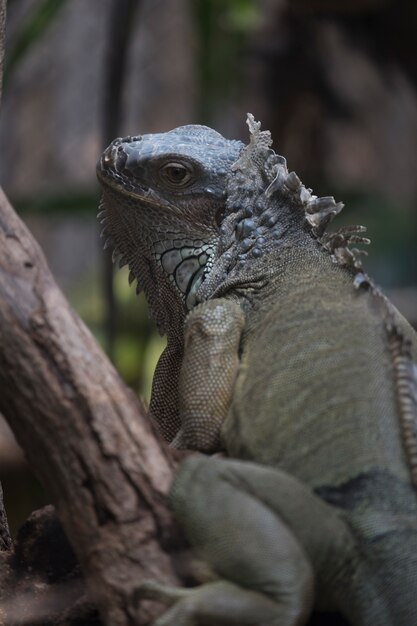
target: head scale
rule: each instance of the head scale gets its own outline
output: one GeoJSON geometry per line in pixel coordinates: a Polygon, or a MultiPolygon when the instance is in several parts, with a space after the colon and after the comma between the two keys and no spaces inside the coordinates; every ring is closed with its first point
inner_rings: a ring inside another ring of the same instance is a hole
{"type": "Polygon", "coordinates": [[[215,131],[205,126],[191,125],[177,128],[167,133],[143,135],[114,140],[104,152],[97,166],[98,177],[103,188],[102,211],[100,215],[104,225],[104,234],[120,260],[121,265],[128,264],[131,272],[130,277],[138,280],[138,290],[144,289],[153,315],[161,332],[165,333],[177,326],[196,302],[196,293],[205,275],[210,269],[219,234],[219,225],[225,209],[225,191],[227,177],[243,146],[241,142],[227,140],[215,131]]]}

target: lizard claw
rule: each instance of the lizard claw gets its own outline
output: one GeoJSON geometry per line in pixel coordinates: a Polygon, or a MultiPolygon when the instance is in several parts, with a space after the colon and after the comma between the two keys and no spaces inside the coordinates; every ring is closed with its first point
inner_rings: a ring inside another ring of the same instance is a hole
{"type": "Polygon", "coordinates": [[[145,580],[136,588],[134,596],[136,602],[144,599],[158,601],[169,606],[181,599],[188,596],[191,592],[191,589],[185,589],[168,585],[152,580],[145,580]]]}

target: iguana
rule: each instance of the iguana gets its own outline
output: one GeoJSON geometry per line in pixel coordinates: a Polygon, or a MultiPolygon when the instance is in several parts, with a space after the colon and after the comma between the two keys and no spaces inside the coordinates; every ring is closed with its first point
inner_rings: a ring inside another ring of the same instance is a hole
{"type": "Polygon", "coordinates": [[[194,589],[169,589],[152,582],[141,587],[142,596],[158,598],[170,606],[157,626],[226,625],[288,626],[306,624],[313,607],[339,611],[353,626],[416,626],[417,620],[417,415],[416,334],[363,270],[359,251],[348,246],[368,242],[361,227],[343,228],[329,234],[325,228],[343,206],[331,197],[315,197],[271,148],[271,138],[249,114],[250,144],[228,140],[207,126],[189,125],[164,133],[116,139],[104,152],[97,167],[103,191],[102,218],[107,241],[145,294],[159,330],[169,339],[155,374],[150,409],[164,436],[176,447],[227,455],[193,455],[181,464],[169,495],[176,515],[192,545],[211,570],[214,579],[194,589]]]}

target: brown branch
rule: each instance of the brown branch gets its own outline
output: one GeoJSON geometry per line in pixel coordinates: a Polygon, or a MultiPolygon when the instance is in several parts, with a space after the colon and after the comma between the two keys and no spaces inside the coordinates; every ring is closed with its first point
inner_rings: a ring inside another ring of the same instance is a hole
{"type": "Polygon", "coordinates": [[[10,550],[12,546],[12,543],[8,526],[7,520],[6,513],[4,509],[3,496],[2,488],[0,484],[0,552],[2,552],[10,550]]]}
{"type": "Polygon", "coordinates": [[[0,102],[1,100],[2,91],[3,69],[4,56],[5,42],[5,37],[6,15],[6,0],[0,0],[0,102]]]}
{"type": "MultiPolygon", "coordinates": [[[[4,507],[2,487],[0,483],[0,552],[4,553],[12,548],[12,544],[6,514],[4,507]]],[[[1,103],[2,90],[3,68],[4,59],[5,37],[6,15],[6,0],[0,0],[0,101],[1,103]]],[[[1,579],[0,581],[0,590],[2,586],[1,579]]],[[[5,557],[3,553],[3,561],[5,557]]]]}
{"type": "Polygon", "coordinates": [[[78,563],[51,505],[33,513],[20,529],[16,539],[14,549],[0,555],[0,623],[9,626],[29,626],[33,625],[52,626],[99,626],[100,622],[96,610],[89,597],[78,563]]]}
{"type": "Polygon", "coordinates": [[[49,493],[71,544],[78,558],[104,623],[114,626],[145,624],[155,615],[155,606],[147,605],[137,610],[133,592],[144,576],[177,583],[171,564],[167,539],[176,537],[175,525],[164,501],[174,464],[170,451],[155,435],[135,395],[127,389],[78,316],[71,309],[51,276],[42,252],[9,204],[4,194],[0,193],[0,410],[9,423],[30,464],[49,493]]]}

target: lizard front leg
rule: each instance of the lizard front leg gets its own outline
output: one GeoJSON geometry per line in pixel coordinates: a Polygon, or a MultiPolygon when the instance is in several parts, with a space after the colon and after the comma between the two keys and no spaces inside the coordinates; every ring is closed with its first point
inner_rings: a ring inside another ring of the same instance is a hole
{"type": "Polygon", "coordinates": [[[172,443],[173,447],[188,448],[205,452],[215,452],[221,450],[220,437],[220,429],[232,400],[235,381],[239,365],[239,346],[244,323],[244,314],[238,302],[224,298],[220,298],[207,301],[197,306],[186,318],[184,338],[184,354],[179,379],[179,412],[181,423],[181,428],[172,443]]]}
{"type": "Polygon", "coordinates": [[[178,339],[169,339],[166,347],[160,357],[156,367],[152,385],[152,391],[150,405],[150,413],[153,420],[157,424],[158,428],[165,439],[170,442],[172,441],[178,432],[181,425],[179,413],[178,385],[179,373],[183,355],[183,348],[182,341],[178,339]]]}

